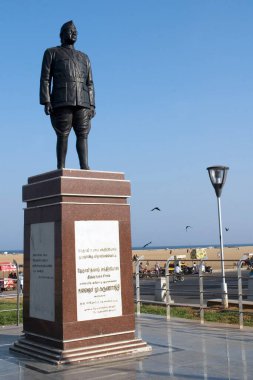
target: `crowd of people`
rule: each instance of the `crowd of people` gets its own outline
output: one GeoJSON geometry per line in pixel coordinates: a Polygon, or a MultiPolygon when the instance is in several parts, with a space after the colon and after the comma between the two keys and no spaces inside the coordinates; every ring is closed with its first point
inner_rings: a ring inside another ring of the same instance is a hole
{"type": "MultiPolygon", "coordinates": [[[[176,261],[172,261],[169,265],[169,271],[179,276],[181,275],[179,274],[199,274],[201,269],[203,273],[208,272],[212,272],[212,268],[206,266],[205,262],[196,263],[195,260],[192,265],[193,266],[187,266],[184,262],[179,260],[174,260],[176,261]]],[[[148,260],[144,265],[142,261],[139,264],[139,272],[142,278],[143,277],[156,277],[165,276],[166,264],[165,262],[163,267],[161,267],[158,261],[150,269],[150,265],[148,260]]],[[[133,258],[133,262],[136,262],[141,259],[137,256],[139,255],[134,255],[133,258]]]]}
{"type": "Polygon", "coordinates": [[[17,276],[16,272],[10,272],[8,276],[8,278],[17,279],[17,276]]]}

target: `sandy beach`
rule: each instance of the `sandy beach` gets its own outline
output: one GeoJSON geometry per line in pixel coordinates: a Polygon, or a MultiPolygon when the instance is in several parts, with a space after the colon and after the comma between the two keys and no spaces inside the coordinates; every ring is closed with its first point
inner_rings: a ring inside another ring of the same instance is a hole
{"type": "MultiPolygon", "coordinates": [[[[148,260],[148,264],[149,269],[153,267],[157,261],[161,267],[163,267],[167,259],[173,256],[185,256],[185,259],[183,259],[187,265],[191,266],[193,262],[191,258],[191,249],[184,248],[182,249],[178,249],[142,250],[132,250],[132,256],[137,255],[144,258],[141,259],[144,265],[148,260]]],[[[253,246],[239,246],[237,247],[224,247],[224,259],[228,260],[225,264],[225,269],[234,268],[237,261],[241,259],[243,255],[249,253],[253,253],[253,246]]],[[[219,255],[220,249],[211,247],[206,249],[206,251],[209,264],[215,269],[220,269],[220,257],[219,255]]]]}
{"type": "Polygon", "coordinates": [[[10,262],[12,263],[14,259],[19,265],[23,265],[23,254],[0,254],[0,263],[6,262],[10,262]]]}

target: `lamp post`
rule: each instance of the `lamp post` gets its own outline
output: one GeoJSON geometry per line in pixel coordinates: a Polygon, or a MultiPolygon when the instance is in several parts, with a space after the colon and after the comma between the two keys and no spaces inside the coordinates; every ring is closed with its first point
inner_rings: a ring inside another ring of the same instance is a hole
{"type": "Polygon", "coordinates": [[[221,215],[221,208],[220,199],[222,191],[223,186],[224,186],[229,168],[230,167],[222,166],[212,166],[214,167],[209,167],[207,168],[210,179],[215,191],[217,198],[218,207],[219,229],[220,241],[221,259],[221,263],[222,285],[222,303],[224,308],[228,308],[228,302],[227,285],[225,281],[224,259],[223,244],[222,224],[221,215]]]}
{"type": "Polygon", "coordinates": [[[17,278],[17,285],[16,283],[17,287],[17,326],[19,325],[20,313],[20,288],[19,271],[19,265],[16,260],[13,260],[13,264],[16,266],[17,278]]]}

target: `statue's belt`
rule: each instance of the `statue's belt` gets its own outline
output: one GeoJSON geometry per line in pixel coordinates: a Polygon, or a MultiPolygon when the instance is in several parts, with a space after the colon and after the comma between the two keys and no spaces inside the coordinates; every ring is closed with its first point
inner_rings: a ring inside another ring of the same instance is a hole
{"type": "Polygon", "coordinates": [[[56,86],[62,86],[63,82],[66,83],[86,83],[86,80],[82,78],[81,79],[77,78],[69,78],[63,77],[65,78],[61,78],[60,81],[55,81],[53,82],[54,86],[58,87],[56,86]]]}

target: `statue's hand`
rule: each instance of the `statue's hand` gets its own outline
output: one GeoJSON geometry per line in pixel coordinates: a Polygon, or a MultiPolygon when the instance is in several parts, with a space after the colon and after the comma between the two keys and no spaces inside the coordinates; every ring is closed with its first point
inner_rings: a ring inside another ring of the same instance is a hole
{"type": "Polygon", "coordinates": [[[52,112],[52,106],[50,102],[48,103],[46,103],[44,107],[44,111],[46,115],[50,115],[52,112]]]}
{"type": "Polygon", "coordinates": [[[95,108],[93,107],[91,107],[89,113],[89,115],[90,119],[94,117],[96,113],[95,108]]]}

